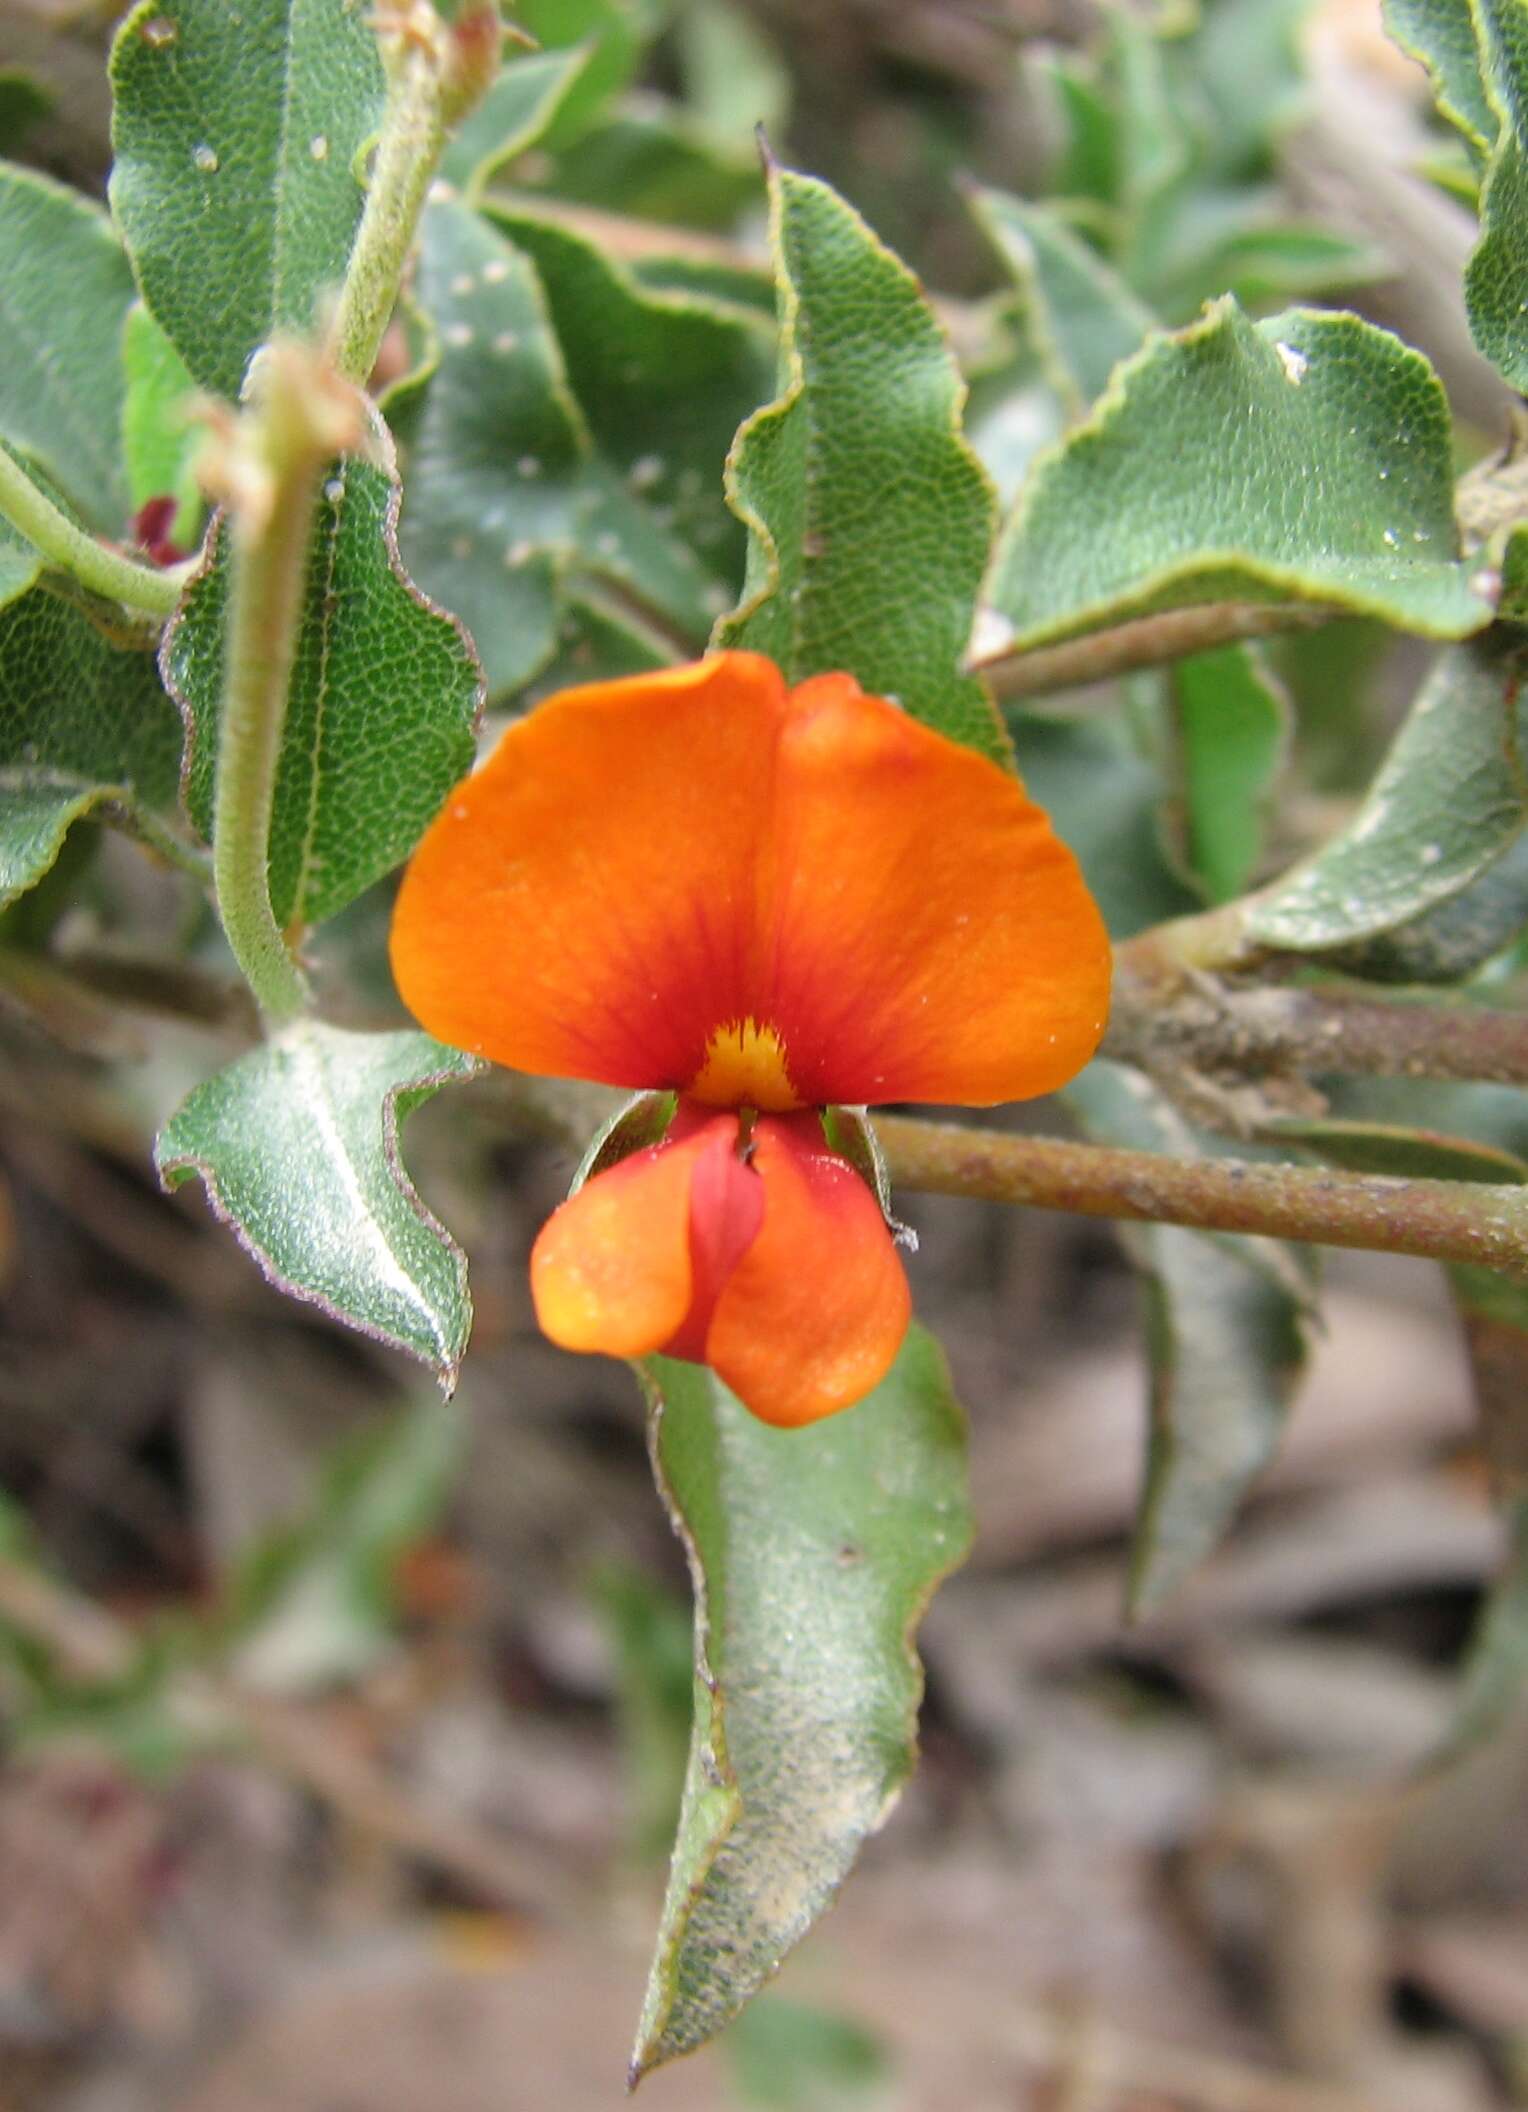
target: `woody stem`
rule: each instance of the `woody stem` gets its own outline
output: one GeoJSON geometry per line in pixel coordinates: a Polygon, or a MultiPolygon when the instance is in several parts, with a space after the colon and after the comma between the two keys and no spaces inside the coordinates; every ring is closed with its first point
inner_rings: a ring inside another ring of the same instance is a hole
{"type": "Polygon", "coordinates": [[[1080,1213],[1418,1255],[1443,1261],[1473,1263],[1528,1283],[1528,1190],[1514,1186],[1403,1179],[1221,1159],[1195,1160],[1053,1139],[1021,1136],[888,1116],[875,1124],[893,1182],[903,1187],[1080,1213]]]}

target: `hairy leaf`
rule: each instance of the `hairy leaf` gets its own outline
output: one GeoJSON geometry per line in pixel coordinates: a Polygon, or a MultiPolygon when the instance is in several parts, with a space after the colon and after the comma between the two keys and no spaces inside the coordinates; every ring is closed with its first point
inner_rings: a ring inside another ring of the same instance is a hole
{"type": "Polygon", "coordinates": [[[0,166],[0,438],[36,458],[58,483],[86,524],[112,539],[125,534],[129,509],[121,455],[123,384],[119,337],[135,292],[128,263],[104,213],[68,189],[34,173],[0,166]]]}
{"type": "Polygon", "coordinates": [[[36,883],[52,867],[73,820],[105,802],[165,809],[174,802],[181,744],[177,715],[159,680],[151,653],[114,648],[76,609],[38,586],[0,605],[0,905],[36,883]]]}
{"type": "MultiPolygon", "coordinates": [[[[1162,1602],[1211,1551],[1276,1449],[1308,1352],[1309,1287],[1293,1250],[1269,1240],[1158,1225],[1119,1226],[1124,1248],[1140,1276],[1151,1368],[1150,1420],[1146,1488],[1132,1552],[1130,1603],[1140,1613],[1162,1602]]],[[[1067,1087],[1065,1099],[1091,1136],[1127,1148],[1190,1155],[1205,1147],[1155,1088],[1134,1072],[1100,1060],[1067,1087]]]]}
{"type": "Polygon", "coordinates": [[[309,0],[140,0],[119,29],[110,66],[115,100],[111,196],[146,302],[201,387],[237,398],[251,354],[278,328],[311,333],[324,299],[342,278],[363,203],[359,158],[380,117],[383,81],[377,45],[362,8],[309,0]]]}
{"type": "Polygon", "coordinates": [[[1476,345],[1515,388],[1528,387],[1528,213],[1528,25],[1518,0],[1472,0],[1471,14],[1479,40],[1486,99],[1502,120],[1480,197],[1482,236],[1465,273],[1466,310],[1476,345]]]}
{"type": "Polygon", "coordinates": [[[528,188],[548,190],[561,200],[670,225],[726,233],[761,196],[762,179],[754,141],[735,144],[694,123],[681,105],[646,92],[623,98],[611,113],[552,163],[544,183],[528,188]]]}
{"type": "Polygon", "coordinates": [[[444,1083],[473,1075],[475,1060],[418,1032],[357,1033],[305,1018],[196,1087],[167,1123],[156,1145],[156,1163],[167,1188],[199,1175],[212,1205],[273,1283],[345,1324],[416,1355],[452,1386],[471,1325],[463,1254],[413,1190],[402,1165],[398,1135],[409,1111],[444,1083]]]}
{"type": "MultiPolygon", "coordinates": [[[[418,295],[440,339],[439,362],[411,419],[410,474],[401,534],[405,556],[424,587],[465,619],[484,658],[491,697],[514,697],[554,653],[562,610],[580,581],[604,582],[640,626],[646,616],[702,646],[722,590],[644,493],[659,481],[652,456],[628,472],[601,451],[572,392],[534,264],[486,219],[449,201],[428,209],[418,295]]],[[[603,322],[613,325],[634,313],[631,303],[608,310],[603,322]]],[[[683,489],[690,492],[695,472],[685,471],[683,489]]]]}
{"type": "Polygon", "coordinates": [[[696,1598],[695,1710],[689,1769],[659,1943],[632,2064],[633,2078],[708,2039],[742,2007],[831,1900],[865,1836],[877,1827],[913,1766],[915,1719],[922,1683],[911,1635],[934,1587],[963,1556],[970,1532],[964,1485],[964,1428],[937,1345],[916,1325],[888,1379],[861,1405],[804,1431],[778,1431],[754,1419],[703,1367],[656,1358],[646,1367],[656,1469],[691,1562],[696,1598]]]}
{"type": "Polygon", "coordinates": [[[581,235],[528,207],[487,202],[485,212],[537,267],[572,388],[603,468],[643,501],[631,519],[635,542],[626,546],[622,520],[609,521],[595,536],[597,555],[618,557],[630,568],[642,565],[646,544],[663,545],[654,563],[689,565],[690,550],[717,581],[736,579],[743,535],[723,499],[720,474],[737,426],[768,392],[772,335],[751,313],[692,294],[655,291],[581,235]],[[615,546],[598,550],[600,532],[616,536],[615,546]]]}
{"type": "Polygon", "coordinates": [[[1327,951],[1376,938],[1446,901],[1508,850],[1528,814],[1528,751],[1519,694],[1523,667],[1522,649],[1508,632],[1442,654],[1357,814],[1344,829],[1260,896],[1248,912],[1251,936],[1268,945],[1299,951],[1327,951]]]}
{"type": "Polygon", "coordinates": [[[578,46],[518,56],[505,66],[487,95],[448,141],[441,160],[441,176],[464,192],[475,195],[505,163],[539,144],[555,122],[588,63],[595,46],[578,46]]]}
{"type": "Polygon", "coordinates": [[[717,628],[716,643],[764,651],[795,681],[825,670],[846,669],[869,690],[897,697],[910,713],[990,756],[1008,760],[1007,738],[983,684],[961,670],[992,526],[992,491],[959,429],[964,392],[951,354],[914,278],[842,199],[823,183],[778,168],[771,171],[772,227],[781,305],[781,394],[741,430],[730,463],[729,494],[751,533],[743,601],[717,628]]]}
{"type": "Polygon", "coordinates": [[[1234,645],[1180,660],[1163,680],[1176,796],[1173,828],[1187,870],[1211,902],[1226,901],[1243,892],[1261,858],[1267,806],[1288,748],[1291,714],[1287,697],[1250,646],[1234,645]]]}
{"type": "Polygon", "coordinates": [[[177,502],[171,538],[188,542],[201,518],[202,504],[193,464],[200,437],[192,416],[195,387],[176,350],[147,309],[139,302],[126,315],[122,351],[126,385],[123,419],[124,462],[130,501],[135,511],[153,498],[170,497],[177,502]]]}
{"type": "Polygon", "coordinates": [[[1103,391],[1115,366],[1136,351],[1156,320],[1121,277],[1050,208],[1022,201],[997,190],[979,188],[971,193],[972,211],[992,241],[1021,295],[1027,332],[1052,381],[1076,415],[1103,391]]]}
{"type": "MultiPolygon", "coordinates": [[[[394,539],[399,485],[382,469],[349,457],[334,467],[323,489],[309,558],[306,604],[291,683],[270,839],[270,887],[277,922],[311,924],[332,916],[405,856],[473,760],[475,724],[481,700],[480,670],[458,624],[423,598],[402,569],[394,539]]],[[[187,808],[196,827],[210,837],[230,574],[227,537],[215,531],[204,563],[167,634],[161,657],[167,685],[183,707],[189,735],[185,786],[187,808]]]]}
{"type": "Polygon", "coordinates": [[[1129,729],[1118,717],[1062,718],[1011,708],[1007,714],[1021,775],[1030,793],[1049,812],[1061,837],[1075,853],[1114,939],[1125,939],[1152,924],[1189,913],[1203,905],[1169,863],[1160,839],[1159,814],[1169,786],[1135,744],[1129,729]]]}
{"type": "Polygon", "coordinates": [[[464,620],[482,658],[490,700],[517,692],[554,651],[562,571],[573,547],[591,442],[572,396],[533,266],[483,218],[458,203],[439,202],[425,214],[417,299],[436,327],[440,357],[411,423],[407,493],[399,534],[405,560],[422,587],[464,620]]]}
{"type": "Polygon", "coordinates": [[[1037,466],[998,545],[988,592],[993,607],[1013,628],[1006,652],[1058,641],[1167,609],[1224,601],[1312,604],[1377,616],[1400,628],[1451,638],[1481,628],[1490,614],[1459,559],[1453,512],[1449,420],[1441,388],[1423,357],[1357,317],[1294,311],[1254,324],[1228,299],[1181,333],[1152,339],[1116,376],[1092,415],[1037,466]]]}
{"type": "Polygon", "coordinates": [[[1477,161],[1484,161],[1498,137],[1499,119],[1482,79],[1480,50],[1470,0],[1383,0],[1383,20],[1388,33],[1403,50],[1426,66],[1440,113],[1459,129],[1477,161]]]}

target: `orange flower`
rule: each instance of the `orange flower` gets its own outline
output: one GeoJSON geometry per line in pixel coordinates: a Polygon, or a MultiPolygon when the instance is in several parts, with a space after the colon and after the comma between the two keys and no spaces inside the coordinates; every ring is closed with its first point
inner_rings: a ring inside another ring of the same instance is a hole
{"type": "Polygon", "coordinates": [[[532,1252],[532,1289],[543,1330],[566,1347],[632,1357],[660,1351],[706,1362],[767,1422],[801,1425],[860,1400],[895,1360],[911,1312],[907,1282],[877,1201],[857,1171],[829,1146],[819,1111],[833,1105],[912,1100],[984,1105],[1041,1094],[1066,1082],[1094,1053],[1106,1016],[1110,954],[1102,922],[1073,859],[1015,777],[835,673],[790,688],[768,659],[732,651],[681,669],[560,693],[509,729],[485,767],[458,787],[414,854],[400,891],[392,934],[393,967],[404,1002],[438,1038],[528,1072],[677,1092],[680,1107],[663,1140],[596,1174],[551,1217],[532,1252]]]}

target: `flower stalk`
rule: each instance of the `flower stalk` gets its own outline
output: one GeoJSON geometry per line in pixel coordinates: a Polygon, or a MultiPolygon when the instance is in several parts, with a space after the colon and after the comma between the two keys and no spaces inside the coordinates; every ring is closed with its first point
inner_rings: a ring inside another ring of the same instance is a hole
{"type": "Polygon", "coordinates": [[[388,84],[387,100],[363,215],[329,331],[329,352],[339,374],[363,386],[373,370],[394,305],[430,183],[449,133],[486,93],[497,73],[503,33],[496,0],[476,0],[448,24],[429,0],[381,0],[373,15],[388,84]]]}
{"type": "Polygon", "coordinates": [[[89,591],[132,611],[166,619],[176,606],[190,566],[161,569],[138,562],[79,528],[29,476],[19,461],[5,448],[0,446],[0,512],[48,560],[89,591]]]}
{"type": "Polygon", "coordinates": [[[213,872],[220,914],[234,958],[270,1023],[279,1026],[299,1016],[307,1005],[306,982],[274,917],[269,888],[269,840],[290,681],[300,627],[312,521],[320,472],[334,455],[361,442],[366,428],[361,398],[311,353],[280,339],[265,347],[252,376],[250,406],[243,414],[219,413],[199,468],[205,485],[228,507],[232,540],[230,611],[213,821],[213,872]]]}

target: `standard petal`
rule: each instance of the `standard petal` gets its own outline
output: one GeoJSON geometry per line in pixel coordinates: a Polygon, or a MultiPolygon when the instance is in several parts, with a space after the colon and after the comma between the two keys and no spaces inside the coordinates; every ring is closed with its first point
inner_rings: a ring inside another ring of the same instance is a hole
{"type": "Polygon", "coordinates": [[[711,1125],[681,1142],[647,1147],[591,1178],[550,1217],[534,1244],[530,1265],[531,1287],[539,1325],[547,1336],[564,1348],[630,1358],[663,1349],[682,1325],[692,1303],[693,1279],[690,1242],[690,1198],[696,1163],[709,1146],[711,1125]]]}
{"type": "Polygon", "coordinates": [[[1074,859],[1013,775],[908,717],[888,700],[865,696],[849,676],[829,674],[795,690],[779,743],[771,851],[769,988],[758,1009],[781,1033],[793,1083],[811,1105],[909,1100],[985,1106],[1050,1091],[1075,1074],[1095,1050],[1106,1020],[1110,965],[1107,933],[1074,859]]]}
{"type": "Polygon", "coordinates": [[[484,767],[457,788],[415,852],[400,889],[392,936],[392,964],[403,1001],[426,1028],[447,1042],[525,1071],[637,1087],[684,1086],[702,1070],[713,1029],[747,1017],[760,931],[758,889],[786,686],[778,670],[761,656],[731,652],[677,670],[561,693],[509,729],[484,767]]]}
{"type": "Polygon", "coordinates": [[[762,1118],[754,1129],[752,1163],[763,1181],[763,1223],[722,1288],[706,1336],[706,1360],[754,1414],[770,1424],[793,1427],[813,1422],[862,1400],[889,1370],[905,1336],[912,1308],[907,1280],[876,1199],[856,1170],[828,1149],[817,1116],[762,1118]]]}

